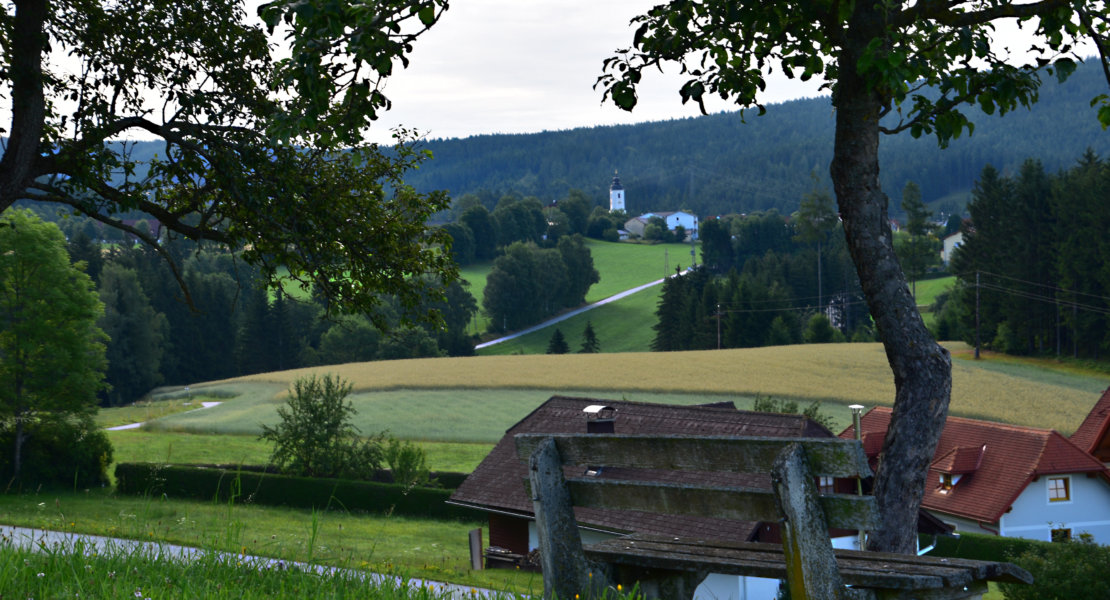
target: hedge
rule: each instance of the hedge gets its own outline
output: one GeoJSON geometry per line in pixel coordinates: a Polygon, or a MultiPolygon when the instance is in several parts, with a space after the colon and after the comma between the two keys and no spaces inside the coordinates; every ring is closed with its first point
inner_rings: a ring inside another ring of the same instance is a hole
{"type": "MultiPolygon", "coordinates": [[[[949,557],[979,560],[1012,562],[1014,558],[1029,550],[1035,550],[1051,544],[1051,542],[1009,537],[961,532],[958,536],[941,536],[937,538],[936,548],[928,554],[932,556],[949,557]]],[[[933,543],[933,536],[921,536],[920,543],[923,548],[933,543]]]]}
{"type": "Polygon", "coordinates": [[[441,519],[476,520],[483,516],[478,510],[445,504],[453,491],[449,489],[416,487],[409,489],[399,485],[373,482],[310,478],[229,469],[144,463],[121,463],[116,466],[117,491],[122,494],[141,495],[165,495],[172,498],[205,500],[316,509],[339,508],[357,512],[361,511],[441,519]]]}
{"type": "MultiPolygon", "coordinates": [[[[279,474],[277,467],[270,465],[204,464],[193,464],[186,466],[220,469],[241,472],[279,474]]],[[[451,489],[458,488],[470,473],[452,472],[444,472],[430,471],[429,476],[434,482],[436,487],[451,489]]],[[[364,479],[360,480],[382,483],[394,483],[392,472],[388,469],[377,469],[364,479]]]]}

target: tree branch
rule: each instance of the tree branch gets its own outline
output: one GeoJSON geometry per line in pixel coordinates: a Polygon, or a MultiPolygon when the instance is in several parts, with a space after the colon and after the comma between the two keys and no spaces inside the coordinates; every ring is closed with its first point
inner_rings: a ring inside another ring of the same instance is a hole
{"type": "Polygon", "coordinates": [[[1003,18],[1016,18],[1021,19],[1039,16],[1071,4],[1066,0],[1040,0],[1042,1],[1025,4],[1005,3],[980,10],[964,12],[954,12],[952,8],[961,3],[951,2],[944,4],[934,1],[921,1],[897,14],[893,20],[896,27],[903,28],[921,20],[931,20],[942,25],[952,27],[961,27],[981,25],[1003,18]]]}

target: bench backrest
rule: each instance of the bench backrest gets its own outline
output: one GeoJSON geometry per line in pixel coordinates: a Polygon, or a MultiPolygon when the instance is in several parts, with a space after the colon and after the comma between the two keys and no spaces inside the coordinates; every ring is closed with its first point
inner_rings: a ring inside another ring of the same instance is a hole
{"type": "Polygon", "coordinates": [[[866,530],[875,528],[878,518],[874,497],[818,493],[816,477],[865,478],[872,475],[859,441],[830,438],[708,437],[672,435],[570,434],[520,434],[515,437],[519,457],[529,460],[529,492],[534,502],[545,584],[545,597],[570,597],[597,584],[588,574],[572,506],[683,514],[780,523],[790,591],[803,590],[814,597],[831,597],[843,590],[829,538],[829,527],[866,530]],[[564,478],[563,465],[576,465],[585,468],[607,467],[771,474],[772,489],[727,487],[712,484],[680,485],[646,481],[625,481],[589,476],[564,478]]]}

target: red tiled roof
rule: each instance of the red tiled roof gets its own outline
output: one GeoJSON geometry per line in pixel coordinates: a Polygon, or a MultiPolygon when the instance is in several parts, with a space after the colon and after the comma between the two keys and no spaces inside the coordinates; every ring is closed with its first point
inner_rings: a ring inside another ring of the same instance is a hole
{"type": "MultiPolygon", "coordinates": [[[[1098,473],[1110,483],[1110,472],[1095,458],[1054,430],[1024,427],[949,416],[935,452],[923,500],[923,508],[985,522],[996,522],[1031,481],[1041,475],[1072,473],[1098,473]],[[939,481],[940,473],[963,474],[957,484],[944,494],[939,481]],[[979,468],[968,470],[967,466],[976,453],[979,468]]],[[[865,440],[871,436],[884,437],[891,418],[891,409],[879,406],[862,416],[861,425],[865,440]]],[[[839,436],[848,439],[854,436],[854,428],[850,427],[839,436]]],[[[872,448],[864,444],[870,458],[876,458],[872,448]]]]}
{"type": "Polygon", "coordinates": [[[1103,394],[1078,428],[1069,439],[1078,446],[1088,452],[1093,453],[1105,437],[1110,426],[1110,387],[1103,394]]]}
{"type": "Polygon", "coordinates": [[[930,469],[947,474],[965,474],[975,472],[980,465],[987,445],[983,444],[979,446],[963,447],[956,447],[936,460],[931,464],[930,469]]]}
{"type": "MultiPolygon", "coordinates": [[[[743,411],[719,406],[681,406],[554,396],[511,428],[490,453],[450,498],[453,502],[529,517],[533,514],[531,501],[525,493],[523,482],[527,476],[526,463],[517,458],[513,436],[519,433],[577,433],[586,431],[584,408],[598,403],[616,408],[615,433],[773,436],[778,437],[833,437],[831,432],[805,416],[743,411]]],[[[754,536],[758,524],[717,518],[682,516],[626,511],[575,508],[576,516],[581,524],[606,530],[747,540],[754,536]]],[[[704,482],[710,479],[714,484],[747,487],[769,487],[768,476],[736,473],[704,473],[684,471],[657,471],[604,469],[601,476],[677,482],[704,482]]]]}

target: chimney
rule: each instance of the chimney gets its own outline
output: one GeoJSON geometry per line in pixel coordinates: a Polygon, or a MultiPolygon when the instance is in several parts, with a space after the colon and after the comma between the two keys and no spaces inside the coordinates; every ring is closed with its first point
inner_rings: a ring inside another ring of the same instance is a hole
{"type": "Polygon", "coordinates": [[[611,407],[603,405],[590,405],[583,409],[583,413],[585,413],[587,422],[587,433],[615,433],[615,409],[611,407]]]}

